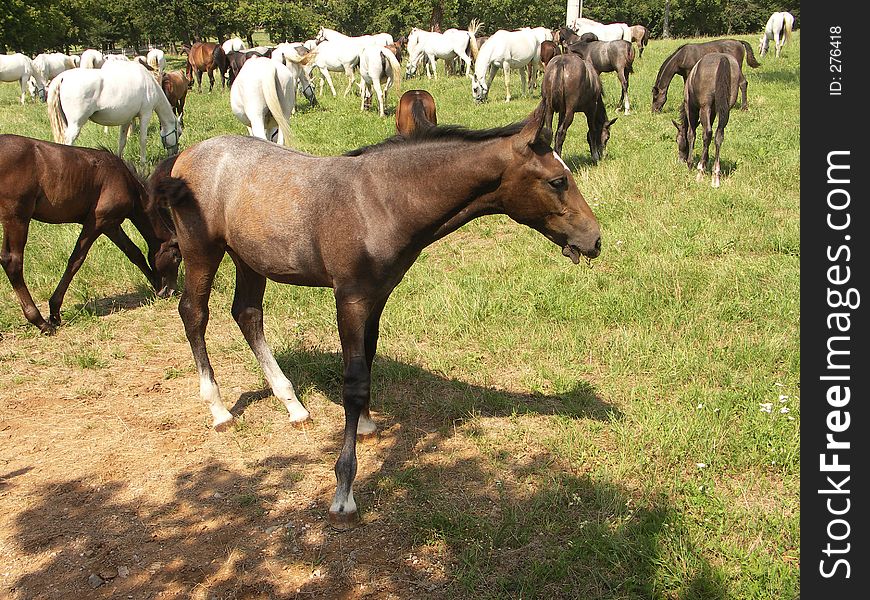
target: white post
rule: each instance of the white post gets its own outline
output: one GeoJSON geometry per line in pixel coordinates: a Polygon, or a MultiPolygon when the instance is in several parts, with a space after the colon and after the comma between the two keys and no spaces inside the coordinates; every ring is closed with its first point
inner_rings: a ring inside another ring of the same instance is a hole
{"type": "Polygon", "coordinates": [[[566,15],[566,25],[571,26],[574,22],[582,13],[582,0],[567,0],[566,15]]]}

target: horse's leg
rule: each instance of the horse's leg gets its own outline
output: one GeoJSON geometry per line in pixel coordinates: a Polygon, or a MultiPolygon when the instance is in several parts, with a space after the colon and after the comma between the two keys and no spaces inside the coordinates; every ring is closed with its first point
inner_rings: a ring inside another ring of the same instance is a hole
{"type": "Polygon", "coordinates": [[[342,397],[345,413],[344,439],[341,452],[335,466],[337,485],[335,496],[329,510],[329,520],[333,527],[340,529],[348,529],[357,525],[359,521],[357,507],[353,497],[352,485],[357,472],[356,440],[361,414],[370,401],[371,374],[367,358],[365,339],[365,326],[371,316],[372,306],[365,297],[345,295],[339,287],[335,292],[336,298],[338,328],[342,347],[344,368],[342,397]]]}
{"type": "Polygon", "coordinates": [[[50,314],[48,323],[53,327],[59,326],[61,321],[60,310],[64,296],[74,276],[82,265],[91,246],[101,233],[96,224],[94,219],[88,218],[83,225],[82,230],[68,260],[67,266],[58,285],[49,300],[49,308],[50,314]]]}
{"type": "Polygon", "coordinates": [[[524,96],[528,93],[530,94],[530,90],[527,89],[527,79],[526,70],[521,68],[518,69],[521,83],[521,95],[524,96]]]}
{"type": "Polygon", "coordinates": [[[706,169],[706,165],[709,158],[709,147],[712,137],[712,111],[709,107],[705,107],[700,114],[700,122],[703,129],[702,150],[701,156],[697,168],[697,182],[703,179],[706,169]]]}
{"type": "Polygon", "coordinates": [[[715,151],[713,167],[712,183],[712,187],[716,188],[720,187],[720,151],[721,145],[724,140],[724,126],[721,120],[718,122],[714,140],[715,146],[715,151]]]}
{"type": "Polygon", "coordinates": [[[214,75],[213,73],[214,69],[209,69],[208,71],[207,69],[207,74],[209,81],[209,93],[211,93],[213,89],[215,78],[214,80],[214,75]]]}
{"type": "Polygon", "coordinates": [[[158,291],[160,283],[138,246],[131,240],[120,226],[112,228],[107,228],[103,232],[125,255],[146,277],[153,287],[158,291]]]}
{"type": "Polygon", "coordinates": [[[146,163],[147,137],[147,131],[152,113],[150,110],[140,115],[140,125],[139,129],[140,145],[140,162],[143,167],[146,163]]]}
{"type": "Polygon", "coordinates": [[[434,54],[427,54],[428,61],[431,66],[432,73],[432,77],[437,81],[437,59],[434,54]]]}
{"type": "Polygon", "coordinates": [[[373,78],[373,85],[377,98],[379,105],[379,116],[384,118],[385,114],[384,106],[385,98],[385,91],[381,88],[379,77],[373,78]]]}
{"type": "Polygon", "coordinates": [[[345,74],[348,79],[348,83],[344,93],[344,97],[346,97],[352,88],[352,84],[354,83],[355,79],[354,71],[352,66],[345,64],[344,69],[345,74]]]}
{"type": "Polygon", "coordinates": [[[361,98],[360,109],[361,111],[365,111],[365,93],[367,89],[367,84],[362,76],[361,77],[359,85],[361,98]]]}
{"type": "MultiPolygon", "coordinates": [[[[328,69],[322,69],[321,72],[322,77],[324,77],[329,85],[331,91],[333,96],[337,98],[337,93],[336,91],[328,69]]],[[[322,87],[322,80],[321,82],[321,89],[322,87]]]]}
{"type": "Polygon", "coordinates": [[[197,68],[196,70],[197,88],[198,93],[201,93],[201,83],[203,72],[197,68]]]}
{"type": "Polygon", "coordinates": [[[46,334],[52,334],[55,329],[45,321],[35,303],[23,279],[24,250],[28,234],[29,224],[24,221],[7,217],[3,222],[3,243],[0,249],[0,262],[18,298],[26,319],[46,334]]]}
{"type": "Polygon", "coordinates": [[[232,423],[233,417],[222,402],[221,396],[208,355],[204,337],[209,315],[208,303],[214,278],[223,256],[223,250],[213,252],[209,255],[207,249],[194,247],[182,249],[186,266],[184,288],[178,308],[192,352],[199,376],[201,398],[208,403],[213,419],[213,428],[218,431],[223,431],[232,423]]]}
{"type": "Polygon", "coordinates": [[[510,89],[510,67],[506,60],[503,65],[504,77],[506,93],[506,97],[505,102],[509,102],[511,100],[510,89]]]}
{"type": "Polygon", "coordinates": [[[619,80],[622,88],[622,95],[618,104],[623,105],[625,115],[630,114],[630,105],[628,93],[629,85],[629,75],[627,69],[623,68],[616,71],[619,80]]]}
{"type": "Polygon", "coordinates": [[[25,76],[20,79],[20,85],[21,91],[20,102],[23,106],[25,103],[25,99],[27,91],[27,81],[29,77],[25,76]]]}
{"type": "Polygon", "coordinates": [[[121,124],[119,127],[118,156],[123,158],[123,154],[127,139],[129,129],[128,128],[129,123],[127,124],[121,124]]]}
{"type": "Polygon", "coordinates": [[[292,384],[282,371],[265,339],[263,320],[263,298],[266,285],[266,278],[252,270],[248,265],[233,253],[229,253],[236,266],[236,284],[232,310],[232,314],[248,344],[256,357],[275,396],[280,399],[287,409],[292,424],[300,424],[309,418],[309,413],[298,399],[292,384]]]}
{"type": "Polygon", "coordinates": [[[745,76],[741,71],[740,76],[740,80],[738,84],[741,94],[741,110],[745,111],[748,110],[747,95],[748,82],[745,76]]]}
{"type": "MultiPolygon", "coordinates": [[[[366,361],[370,373],[376,352],[379,335],[379,322],[387,299],[385,298],[375,305],[365,325],[365,347],[366,361]]],[[[370,395],[369,400],[361,410],[359,422],[357,429],[358,439],[362,441],[373,437],[377,429],[376,425],[372,419],[370,413],[370,395]]]]}
{"type": "Polygon", "coordinates": [[[693,169],[693,156],[696,134],[696,130],[699,120],[698,110],[687,109],[688,115],[688,123],[686,132],[687,144],[687,164],[689,169],[693,169]]]}

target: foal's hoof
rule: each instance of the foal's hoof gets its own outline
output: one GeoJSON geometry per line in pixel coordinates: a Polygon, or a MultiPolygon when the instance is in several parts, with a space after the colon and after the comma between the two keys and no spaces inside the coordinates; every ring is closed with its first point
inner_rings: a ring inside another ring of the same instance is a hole
{"type": "Polygon", "coordinates": [[[341,531],[346,531],[357,527],[360,523],[359,513],[356,511],[349,513],[341,513],[329,511],[328,519],[331,526],[335,529],[341,531]]]}
{"type": "Polygon", "coordinates": [[[53,324],[49,321],[40,326],[40,330],[44,336],[53,336],[56,332],[57,326],[53,324]]]}
{"type": "Polygon", "coordinates": [[[224,432],[229,430],[232,426],[234,422],[234,418],[229,418],[231,419],[221,421],[217,421],[213,423],[213,429],[217,432],[224,432]]]}

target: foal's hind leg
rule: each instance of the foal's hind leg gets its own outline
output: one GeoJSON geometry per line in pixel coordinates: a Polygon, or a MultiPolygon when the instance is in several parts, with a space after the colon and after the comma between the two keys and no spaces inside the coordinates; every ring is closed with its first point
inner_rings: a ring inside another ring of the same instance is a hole
{"type": "Polygon", "coordinates": [[[0,251],[0,262],[18,298],[26,319],[46,334],[54,333],[54,328],[44,320],[31,295],[24,281],[23,274],[24,252],[29,226],[27,222],[4,220],[3,225],[3,242],[0,251]]]}
{"type": "Polygon", "coordinates": [[[58,285],[49,300],[50,317],[48,322],[50,326],[55,327],[59,326],[61,321],[60,310],[64,296],[74,276],[82,265],[91,246],[99,236],[100,232],[93,219],[87,219],[84,224],[70,257],[66,268],[58,285]]]}
{"type": "Polygon", "coordinates": [[[740,80],[738,84],[741,94],[741,110],[745,111],[748,110],[747,95],[748,81],[741,71],[740,80]]]}
{"type": "Polygon", "coordinates": [[[309,419],[309,413],[298,399],[292,384],[282,371],[265,340],[263,322],[263,298],[267,279],[254,271],[234,254],[230,253],[236,267],[236,284],[232,310],[233,316],[258,361],[275,396],[281,400],[287,409],[292,423],[299,424],[309,419]]]}
{"type": "Polygon", "coordinates": [[[709,148],[712,137],[712,120],[713,118],[711,110],[703,110],[700,115],[701,125],[703,129],[702,152],[697,168],[697,181],[701,181],[705,173],[707,163],[709,159],[709,148]]]}

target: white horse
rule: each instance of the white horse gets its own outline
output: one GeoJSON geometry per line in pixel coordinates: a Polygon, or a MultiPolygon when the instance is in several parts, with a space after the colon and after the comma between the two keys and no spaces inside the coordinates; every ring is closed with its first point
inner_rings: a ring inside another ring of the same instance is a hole
{"type": "Polygon", "coordinates": [[[145,165],[146,155],[147,131],[152,112],[156,112],[160,122],[160,133],[163,146],[172,153],[177,152],[182,129],[162,89],[148,70],[138,62],[110,61],[99,70],[78,68],[63,72],[52,81],[48,91],[48,111],[55,142],[73,145],[82,128],[88,120],[107,126],[120,126],[118,155],[123,155],[129,127],[136,116],[140,122],[140,162],[145,165]]]}
{"type": "Polygon", "coordinates": [[[632,37],[630,26],[625,23],[616,23],[604,24],[587,18],[579,17],[569,26],[580,35],[587,33],[592,33],[596,35],[600,41],[607,41],[624,40],[631,43],[632,37]]]}
{"type": "Polygon", "coordinates": [[[75,67],[79,67],[81,63],[81,56],[77,54],[71,54],[70,57],[73,61],[75,67]]]}
{"type": "Polygon", "coordinates": [[[232,112],[248,129],[249,135],[269,141],[276,141],[280,145],[289,145],[290,137],[290,129],[289,120],[296,103],[296,93],[299,77],[304,75],[299,63],[291,62],[288,66],[265,57],[254,57],[246,61],[236,77],[230,93],[230,101],[232,112]]]}
{"type": "Polygon", "coordinates": [[[117,53],[115,54],[108,54],[104,55],[105,60],[107,62],[117,61],[124,62],[128,62],[131,60],[125,54],[121,53],[117,53]]]}
{"type": "Polygon", "coordinates": [[[379,105],[379,116],[384,117],[385,96],[394,83],[398,92],[402,76],[401,65],[392,51],[384,46],[372,46],[364,48],[360,55],[359,69],[361,78],[360,82],[361,110],[365,110],[366,100],[371,98],[371,92],[370,87],[374,89],[379,105]],[[385,69],[384,59],[389,68],[385,69]],[[382,88],[381,82],[385,82],[382,88]]]}
{"type": "Polygon", "coordinates": [[[229,39],[222,43],[222,48],[226,54],[233,51],[242,51],[247,49],[247,45],[242,39],[238,37],[234,37],[229,39]]]}
{"type": "Polygon", "coordinates": [[[105,61],[105,57],[100,51],[93,49],[87,49],[82,52],[80,60],[80,67],[85,68],[98,69],[102,67],[105,61]]]}
{"type": "Polygon", "coordinates": [[[148,51],[146,58],[147,64],[158,73],[158,77],[162,77],[165,70],[166,63],[164,51],[157,48],[153,48],[148,51]]]}
{"type": "Polygon", "coordinates": [[[317,67],[320,75],[319,86],[319,95],[323,94],[324,80],[328,83],[333,96],[337,95],[329,72],[344,72],[348,79],[348,83],[344,93],[344,97],[349,93],[355,79],[354,68],[358,65],[360,54],[364,47],[358,42],[349,42],[345,40],[337,39],[333,41],[328,40],[319,43],[316,47],[316,56],[309,70],[309,74],[313,68],[317,67]]]}
{"type": "Polygon", "coordinates": [[[524,93],[526,89],[526,76],[525,67],[539,56],[539,49],[540,43],[530,30],[509,31],[505,30],[497,30],[480,48],[472,79],[472,95],[477,102],[482,102],[486,100],[490,86],[497,70],[501,67],[504,71],[506,94],[505,102],[509,102],[511,98],[510,91],[510,68],[519,69],[522,89],[524,93]]]}
{"type": "Polygon", "coordinates": [[[794,17],[788,12],[775,12],[769,18],[766,24],[764,33],[761,37],[759,43],[760,57],[766,54],[770,40],[773,39],[775,43],[775,56],[779,57],[783,46],[791,37],[792,30],[794,23],[794,17]]]}
{"type": "Polygon", "coordinates": [[[44,53],[36,56],[32,61],[34,66],[47,84],[52,79],[62,72],[75,67],[75,62],[72,57],[61,53],[44,53]]]}
{"type": "Polygon", "coordinates": [[[422,30],[414,27],[409,34],[407,47],[409,56],[409,60],[406,72],[407,78],[415,75],[421,59],[427,59],[426,67],[427,77],[431,78],[433,73],[437,81],[436,59],[448,60],[457,57],[465,63],[466,69],[466,76],[470,77],[472,61],[477,59],[479,50],[475,36],[481,25],[478,21],[472,20],[466,31],[451,28],[442,33],[422,30]],[[466,50],[470,47],[472,56],[470,58],[466,50]]]}
{"type": "Polygon", "coordinates": [[[19,53],[10,55],[0,54],[0,82],[12,82],[16,81],[20,82],[21,93],[20,100],[21,104],[25,104],[25,97],[28,91],[32,98],[37,97],[41,100],[45,101],[45,81],[29,57],[19,53]]]}
{"type": "Polygon", "coordinates": [[[541,53],[540,44],[544,41],[553,41],[553,31],[546,27],[524,27],[520,30],[528,30],[538,40],[538,49],[534,60],[530,62],[528,87],[529,91],[535,88],[537,84],[537,73],[541,66],[541,53]]]}
{"type": "Polygon", "coordinates": [[[352,41],[360,44],[364,46],[375,46],[373,45],[385,46],[394,43],[393,37],[388,33],[382,33],[370,35],[356,36],[348,36],[335,30],[321,26],[315,39],[318,44],[324,41],[352,41]]]}

